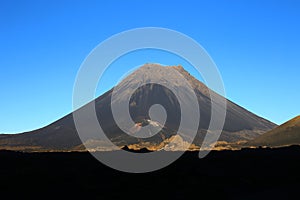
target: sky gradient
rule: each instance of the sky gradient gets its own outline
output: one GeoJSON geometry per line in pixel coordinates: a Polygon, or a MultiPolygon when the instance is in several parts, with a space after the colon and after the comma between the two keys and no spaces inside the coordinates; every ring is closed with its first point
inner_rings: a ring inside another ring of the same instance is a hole
{"type": "MultiPolygon", "coordinates": [[[[116,1],[112,0],[94,1],[49,0],[37,1],[29,0],[25,1],[5,0],[0,2],[0,89],[1,93],[0,104],[0,133],[15,133],[27,131],[42,127],[64,116],[72,111],[72,91],[77,72],[81,64],[90,51],[102,41],[117,33],[133,28],[146,27],[162,27],[179,31],[193,38],[205,48],[217,65],[222,76],[226,90],[227,98],[251,111],[273,122],[280,124],[300,114],[299,102],[300,98],[299,85],[300,63],[300,1],[261,1],[257,0],[247,1],[230,0],[224,1],[140,1],[136,0],[116,1]]],[[[199,79],[190,66],[186,66],[183,60],[165,52],[149,51],[135,53],[119,61],[119,66],[130,68],[142,64],[146,61],[172,65],[181,64],[199,79]]],[[[97,95],[99,95],[114,85],[122,75],[122,71],[112,67],[106,74],[103,83],[99,83],[97,95]]]]}

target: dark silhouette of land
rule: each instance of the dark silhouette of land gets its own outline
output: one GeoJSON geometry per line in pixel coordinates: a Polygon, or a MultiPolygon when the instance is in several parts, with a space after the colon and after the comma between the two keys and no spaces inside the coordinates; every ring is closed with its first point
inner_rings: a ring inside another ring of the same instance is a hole
{"type": "Polygon", "coordinates": [[[55,199],[89,198],[100,199],[142,199],[146,198],[160,199],[164,198],[171,199],[187,199],[196,197],[200,199],[289,199],[298,194],[300,186],[300,147],[294,146],[288,148],[272,149],[244,149],[240,151],[213,151],[203,159],[199,159],[197,152],[187,152],[178,160],[169,166],[158,171],[142,174],[134,174],[119,172],[100,163],[87,152],[55,153],[27,153],[4,151],[0,151],[0,184],[1,198],[7,197],[12,198],[16,197],[36,199],[50,198],[55,199]]]}

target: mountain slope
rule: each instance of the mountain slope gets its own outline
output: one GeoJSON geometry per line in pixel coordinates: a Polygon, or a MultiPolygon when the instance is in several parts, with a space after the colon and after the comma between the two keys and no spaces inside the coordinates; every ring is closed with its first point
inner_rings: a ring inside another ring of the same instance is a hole
{"type": "Polygon", "coordinates": [[[300,116],[298,116],[270,131],[266,133],[247,143],[247,145],[254,146],[261,146],[276,147],[294,145],[300,145],[300,116]]]}
{"type": "MultiPolygon", "coordinates": [[[[112,115],[111,104],[113,89],[107,92],[95,100],[96,111],[99,122],[107,137],[118,146],[142,144],[147,144],[151,146],[159,145],[169,138],[175,135],[179,125],[181,113],[178,101],[174,94],[167,88],[161,85],[151,83],[141,86],[135,91],[130,90],[139,84],[138,80],[143,79],[147,79],[151,76],[156,76],[156,78],[174,85],[177,87],[184,87],[181,82],[177,81],[176,77],[172,77],[172,70],[176,70],[187,80],[194,90],[197,97],[201,116],[198,132],[193,144],[200,146],[208,128],[211,115],[211,101],[208,88],[202,83],[193,77],[180,66],[175,66],[165,67],[155,64],[146,64],[138,69],[128,76],[122,81],[123,85],[116,95],[116,99],[112,103],[124,102],[124,98],[129,92],[133,92],[129,105],[131,117],[136,124],[149,120],[148,112],[150,107],[155,104],[162,104],[167,113],[167,117],[166,122],[161,132],[151,138],[145,139],[139,139],[123,132],[117,125],[112,115]],[[155,73],[146,73],[149,68],[153,69],[155,73]]],[[[67,150],[82,149],[82,143],[77,134],[74,123],[72,113],[59,120],[41,129],[25,133],[0,137],[0,148],[4,149],[49,150],[67,150]]],[[[248,141],[275,127],[276,125],[252,113],[228,100],[227,101],[227,114],[223,131],[220,140],[229,143],[241,141],[248,141]]],[[[93,146],[96,144],[101,144],[101,141],[93,141],[92,137],[89,141],[82,141],[93,146]]],[[[187,141],[190,137],[187,133],[182,139],[187,141]]],[[[88,127],[89,121],[87,116],[86,124],[88,127]]],[[[215,92],[211,95],[217,95],[215,92]]]]}

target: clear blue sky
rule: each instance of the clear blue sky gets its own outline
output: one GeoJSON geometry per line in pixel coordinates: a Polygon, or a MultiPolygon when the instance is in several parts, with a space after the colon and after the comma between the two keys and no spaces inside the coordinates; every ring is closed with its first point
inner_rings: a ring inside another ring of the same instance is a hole
{"type": "MultiPolygon", "coordinates": [[[[109,0],[89,1],[61,0],[25,1],[3,0],[0,4],[0,89],[1,93],[0,104],[0,133],[11,133],[22,132],[39,128],[52,122],[72,111],[72,91],[77,72],[83,60],[96,45],[114,34],[133,28],[149,26],[162,27],[173,29],[188,35],[193,38],[205,48],[218,66],[224,81],[227,97],[231,100],[257,114],[279,124],[295,116],[300,114],[299,102],[300,98],[299,86],[300,64],[300,1],[295,0],[269,1],[256,0],[242,1],[238,0],[214,1],[178,1],[174,0],[166,1],[156,0],[146,1],[130,0],[122,1],[109,0]]],[[[168,62],[163,64],[176,64],[182,62],[163,52],[149,51],[148,57],[143,54],[139,54],[144,58],[138,58],[139,53],[127,58],[127,64],[141,64],[145,59],[151,62],[168,62]]],[[[111,71],[106,73],[107,77],[113,77],[103,85],[99,85],[99,94],[113,85],[118,77],[111,71]]]]}

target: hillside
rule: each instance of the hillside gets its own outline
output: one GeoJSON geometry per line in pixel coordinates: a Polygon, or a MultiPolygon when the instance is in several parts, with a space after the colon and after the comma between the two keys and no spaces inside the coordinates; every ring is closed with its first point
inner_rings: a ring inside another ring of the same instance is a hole
{"type": "Polygon", "coordinates": [[[266,133],[247,143],[249,144],[246,145],[255,146],[259,146],[276,147],[294,145],[300,145],[300,116],[297,116],[289,121],[266,133]]]}

